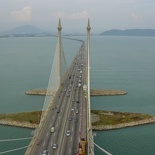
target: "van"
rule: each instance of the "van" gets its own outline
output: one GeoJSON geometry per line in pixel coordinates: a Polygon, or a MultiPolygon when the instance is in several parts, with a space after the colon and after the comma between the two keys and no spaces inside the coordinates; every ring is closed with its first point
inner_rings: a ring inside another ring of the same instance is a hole
{"type": "Polygon", "coordinates": [[[51,130],[52,134],[54,131],[54,127],[52,127],[51,130]]]}

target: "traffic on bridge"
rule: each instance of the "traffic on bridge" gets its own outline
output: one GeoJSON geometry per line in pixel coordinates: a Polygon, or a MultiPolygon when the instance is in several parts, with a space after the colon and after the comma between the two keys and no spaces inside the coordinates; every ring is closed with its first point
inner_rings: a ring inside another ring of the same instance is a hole
{"type": "Polygon", "coordinates": [[[43,110],[42,116],[43,116],[34,136],[25,154],[26,155],[74,155],[72,154],[78,155],[82,155],[93,154],[93,147],[91,148],[92,152],[88,149],[91,147],[89,142],[91,132],[89,122],[90,124],[90,106],[88,102],[89,97],[88,84],[89,69],[88,64],[88,54],[85,49],[84,41],[78,40],[82,43],[70,67],[66,72],[63,78],[61,76],[61,71],[63,67],[61,62],[63,56],[61,42],[61,31],[62,29],[60,20],[59,19],[58,30],[58,53],[57,57],[58,65],[53,66],[58,66],[57,70],[58,75],[55,74],[55,78],[58,78],[58,88],[51,102],[48,106],[47,110],[43,110]]]}
{"type": "MultiPolygon", "coordinates": [[[[60,154],[64,155],[69,154],[73,154],[73,153],[77,154],[79,150],[79,143],[81,139],[82,138],[84,138],[82,142],[86,140],[86,108],[85,97],[83,93],[83,87],[84,81],[83,72],[85,68],[84,65],[84,45],[83,43],[79,51],[79,52],[73,62],[70,69],[68,78],[61,85],[59,92],[56,97],[55,100],[54,104],[51,106],[48,117],[45,124],[44,123],[44,127],[47,130],[43,130],[38,140],[37,140],[35,145],[37,145],[34,150],[32,154],[60,154]],[[47,153],[42,153],[44,152],[49,152],[47,153]]],[[[81,150],[81,152],[85,152],[85,150],[81,150]]],[[[87,147],[85,146],[82,148],[84,149],[87,147]]],[[[86,142],[82,143],[83,144],[86,142]]]]}

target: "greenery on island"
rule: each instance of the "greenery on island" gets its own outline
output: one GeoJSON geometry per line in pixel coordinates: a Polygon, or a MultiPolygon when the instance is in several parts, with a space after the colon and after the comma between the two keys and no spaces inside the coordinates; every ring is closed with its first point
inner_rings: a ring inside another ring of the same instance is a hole
{"type": "Polygon", "coordinates": [[[32,112],[25,112],[10,114],[0,114],[0,120],[4,119],[9,120],[21,122],[27,122],[35,124],[39,124],[38,123],[40,120],[41,115],[41,111],[34,111],[32,112]]]}
{"type": "MultiPolygon", "coordinates": [[[[104,125],[114,125],[124,123],[133,122],[150,118],[152,118],[152,116],[147,114],[134,113],[124,112],[114,112],[110,111],[96,110],[91,110],[91,113],[96,115],[99,116],[99,121],[92,123],[93,126],[104,125]]],[[[34,111],[32,112],[25,112],[10,114],[0,114],[0,120],[4,119],[6,120],[10,120],[20,122],[27,122],[35,124],[38,124],[40,120],[41,115],[41,111],[34,111]]]]}
{"type": "Polygon", "coordinates": [[[152,116],[147,114],[134,113],[124,112],[114,112],[110,111],[96,110],[91,110],[92,114],[98,115],[100,120],[93,123],[92,124],[93,126],[104,125],[114,125],[124,123],[126,123],[138,121],[150,118],[152,118],[152,116]]]}

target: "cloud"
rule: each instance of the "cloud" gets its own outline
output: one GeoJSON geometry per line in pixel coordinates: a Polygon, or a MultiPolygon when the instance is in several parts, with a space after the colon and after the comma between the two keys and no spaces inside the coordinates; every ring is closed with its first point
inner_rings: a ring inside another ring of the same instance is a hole
{"type": "Polygon", "coordinates": [[[12,17],[17,20],[19,21],[23,21],[21,22],[26,21],[30,21],[32,18],[32,14],[31,16],[32,10],[32,6],[26,6],[22,9],[20,10],[15,10],[11,12],[11,17],[12,17]]]}
{"type": "Polygon", "coordinates": [[[142,16],[140,16],[134,13],[131,14],[131,15],[134,19],[141,20],[142,18],[142,16]]]}
{"type": "Polygon", "coordinates": [[[53,15],[53,17],[58,18],[74,19],[86,19],[90,16],[87,11],[81,11],[83,12],[76,13],[72,13],[68,14],[64,12],[55,12],[53,15]]]}

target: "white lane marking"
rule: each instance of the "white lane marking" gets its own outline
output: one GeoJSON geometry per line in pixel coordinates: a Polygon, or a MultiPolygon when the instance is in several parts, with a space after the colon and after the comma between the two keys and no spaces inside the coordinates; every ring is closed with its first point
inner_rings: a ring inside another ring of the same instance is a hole
{"type": "Polygon", "coordinates": [[[57,133],[54,133],[54,137],[55,135],[57,133]]]}
{"type": "Polygon", "coordinates": [[[44,140],[43,147],[45,145],[45,141],[44,140]]]}
{"type": "Polygon", "coordinates": [[[48,137],[49,133],[49,131],[47,134],[48,137]]]}
{"type": "Polygon", "coordinates": [[[72,142],[72,138],[71,136],[71,140],[72,142]]]}
{"type": "Polygon", "coordinates": [[[69,150],[69,155],[71,152],[71,147],[69,150]]]}
{"type": "Polygon", "coordinates": [[[58,127],[58,124],[55,126],[58,127]]]}
{"type": "Polygon", "coordinates": [[[53,140],[51,143],[51,147],[53,144],[53,140]]]}

